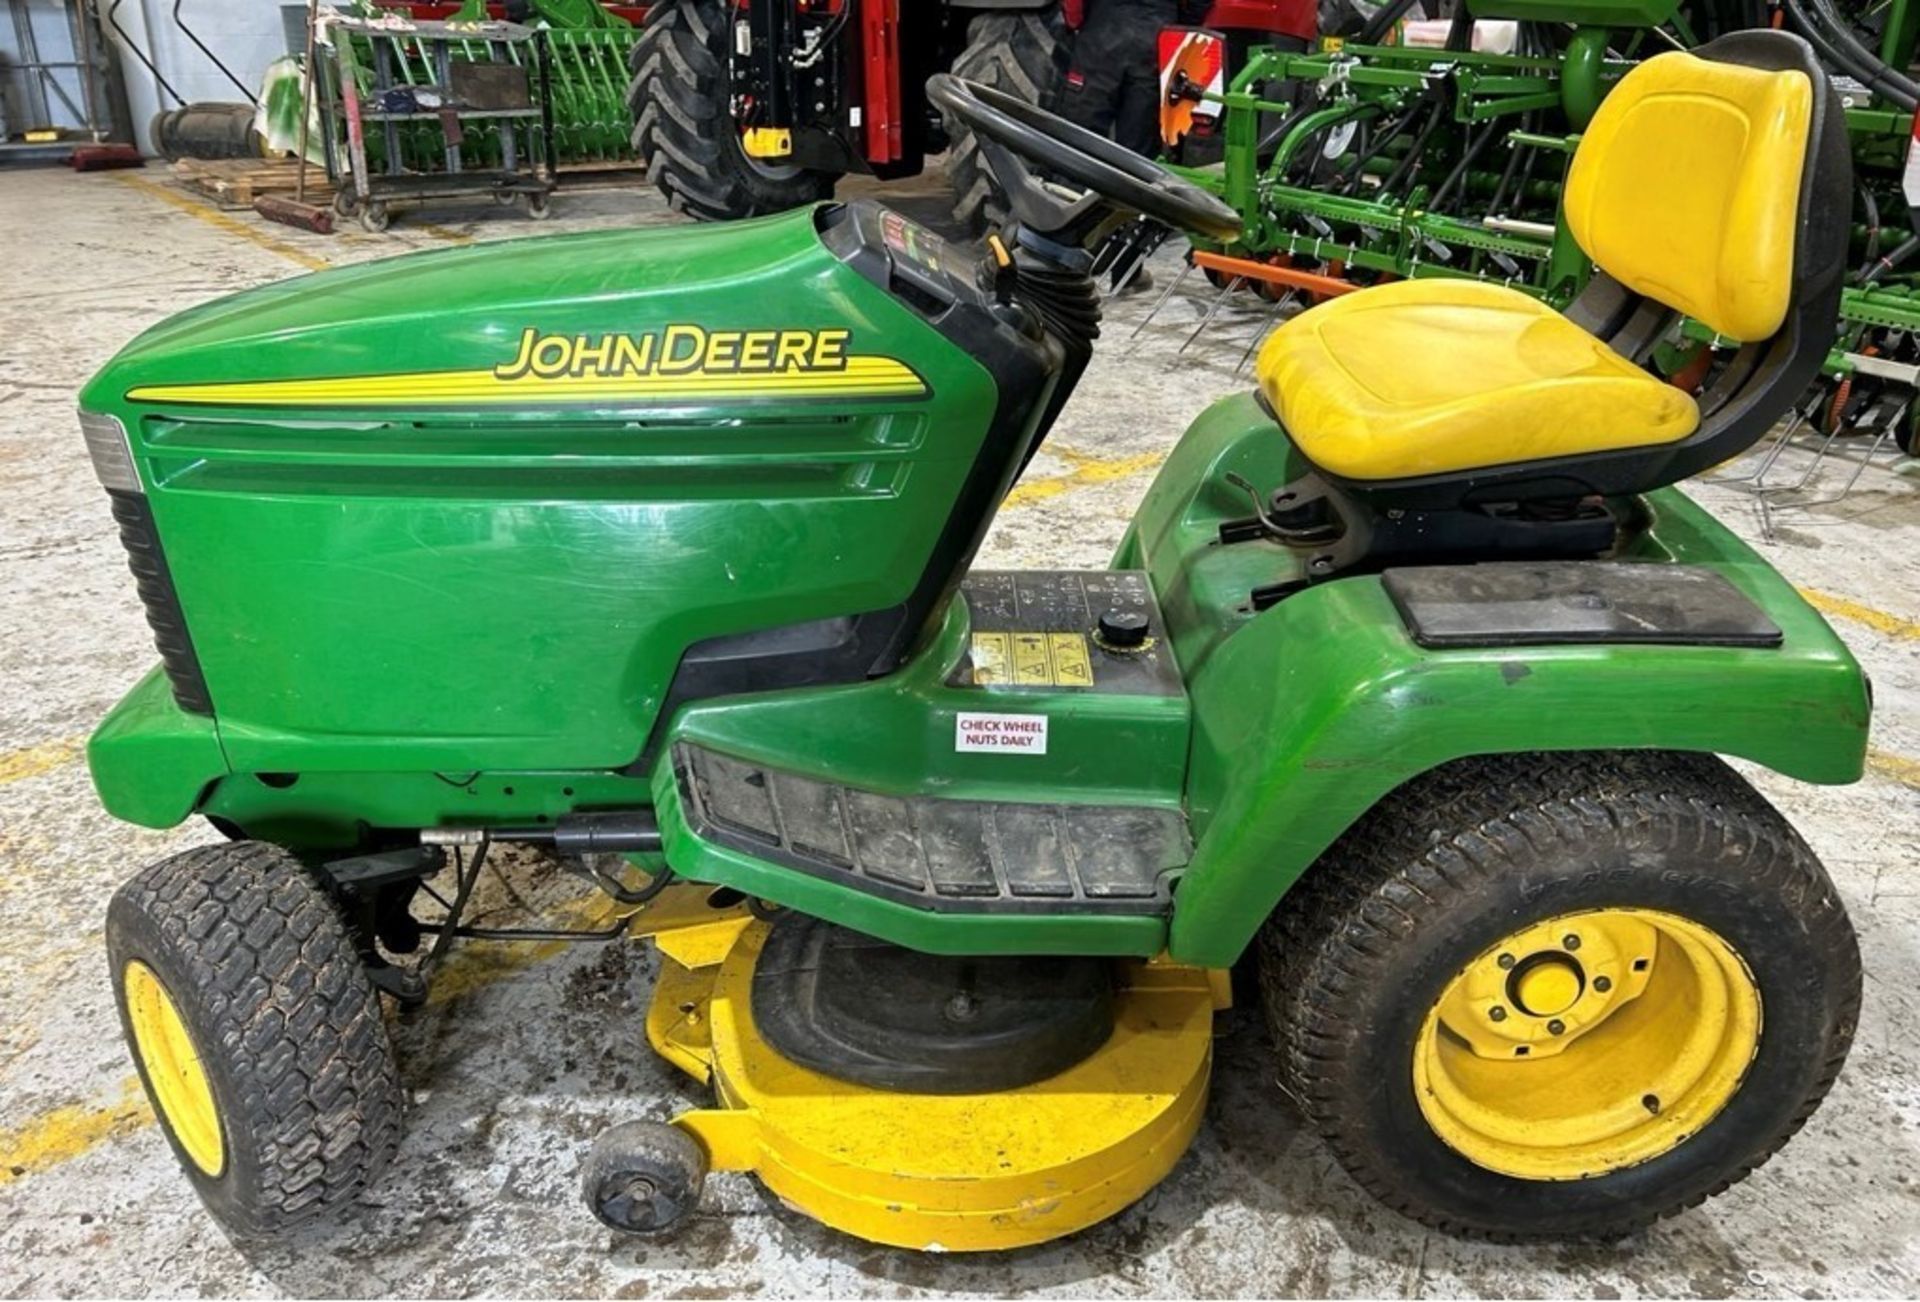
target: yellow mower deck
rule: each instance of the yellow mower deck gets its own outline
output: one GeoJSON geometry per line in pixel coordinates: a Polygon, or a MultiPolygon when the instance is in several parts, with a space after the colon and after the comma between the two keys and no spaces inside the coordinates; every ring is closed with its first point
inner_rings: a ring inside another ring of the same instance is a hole
{"type": "Polygon", "coordinates": [[[757,1035],[749,1010],[750,979],[769,927],[741,914],[717,915],[700,902],[663,899],[635,920],[662,951],[662,965],[648,1019],[648,1038],[664,1059],[714,1088],[718,1106],[682,1114],[673,1123],[699,1140],[714,1170],[753,1171],[778,1197],[827,1225],[870,1241],[921,1250],[982,1251],[1041,1243],[1095,1224],[1133,1203],[1169,1173],[1197,1130],[1208,1094],[1213,1012],[1228,1005],[1225,974],[1159,962],[1134,965],[1117,1000],[1115,1033],[1101,1050],[1058,1076],[1020,1089],[971,1096],[892,1093],[836,1080],[788,1061],[757,1035]]]}

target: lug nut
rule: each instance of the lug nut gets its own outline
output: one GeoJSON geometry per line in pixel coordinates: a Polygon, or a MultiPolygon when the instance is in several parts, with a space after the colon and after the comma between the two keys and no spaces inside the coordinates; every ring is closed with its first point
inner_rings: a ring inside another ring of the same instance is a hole
{"type": "Polygon", "coordinates": [[[1643,1106],[1650,1114],[1658,1115],[1661,1109],[1661,1100],[1656,1095],[1650,1093],[1643,1096],[1641,1101],[1643,1106]]]}
{"type": "Polygon", "coordinates": [[[1580,937],[1576,934],[1568,934],[1563,939],[1563,948],[1569,951],[1579,950],[1581,943],[1580,937]]]}
{"type": "Polygon", "coordinates": [[[1514,967],[1516,963],[1514,956],[1508,953],[1504,953],[1498,956],[1497,963],[1501,969],[1510,969],[1514,967]]]}
{"type": "Polygon", "coordinates": [[[1611,979],[1603,975],[1594,977],[1593,986],[1595,990],[1601,993],[1605,993],[1611,989],[1612,985],[1611,979]]]}
{"type": "Polygon", "coordinates": [[[1488,1014],[1491,1021],[1498,1022],[1504,1021],[1507,1017],[1507,1011],[1504,1007],[1496,1005],[1490,1008],[1488,1014]]]}
{"type": "Polygon", "coordinates": [[[1548,1023],[1548,1029],[1551,1034],[1558,1036],[1565,1033],[1566,1027],[1565,1022],[1559,1019],[1554,1019],[1548,1023]]]}

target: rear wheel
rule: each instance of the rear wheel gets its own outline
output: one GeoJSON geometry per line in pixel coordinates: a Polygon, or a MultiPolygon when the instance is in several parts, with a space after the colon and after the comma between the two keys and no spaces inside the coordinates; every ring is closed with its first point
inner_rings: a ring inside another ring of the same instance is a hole
{"type": "MultiPolygon", "coordinates": [[[[968,29],[968,44],[952,65],[953,75],[1050,108],[1070,62],[1066,29],[1056,6],[1041,12],[987,13],[974,18],[968,29]]],[[[955,193],[954,219],[970,230],[981,231],[1006,221],[1006,201],[980,154],[979,142],[970,131],[949,120],[948,176],[955,193]]]]}
{"type": "Polygon", "coordinates": [[[702,220],[723,220],[766,215],[832,197],[836,175],[754,158],[746,154],[731,106],[728,85],[733,6],[729,0],[667,0],[649,8],[631,55],[628,101],[635,122],[631,141],[652,180],[675,209],[702,220]]]}
{"type": "Polygon", "coordinates": [[[1719,760],[1709,756],[1634,752],[1488,757],[1454,763],[1408,784],[1342,838],[1264,929],[1260,943],[1263,998],[1282,1052],[1281,1081],[1356,1180],[1390,1206],[1446,1232],[1503,1240],[1618,1236],[1700,1202],[1742,1178],[1781,1147],[1820,1103],[1844,1062],[1859,1008],[1860,966],[1852,929],[1824,869],[1777,812],[1719,760]]]}
{"type": "Polygon", "coordinates": [[[217,1219],[239,1235],[275,1233],[349,1201],[379,1174],[397,1146],[402,1105],[397,1070],[376,994],[330,901],[292,856],[272,845],[242,841],[191,850],[151,866],[117,890],[107,911],[106,940],[123,1031],[162,1130],[197,1192],[217,1219]]]}

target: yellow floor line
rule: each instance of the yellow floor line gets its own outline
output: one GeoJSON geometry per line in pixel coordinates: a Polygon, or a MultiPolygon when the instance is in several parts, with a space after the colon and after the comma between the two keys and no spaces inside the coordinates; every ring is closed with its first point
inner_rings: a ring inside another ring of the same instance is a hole
{"type": "Polygon", "coordinates": [[[122,172],[113,174],[120,182],[160,200],[228,234],[242,238],[310,270],[323,270],[331,265],[329,261],[286,242],[274,238],[249,224],[196,201],[165,186],[122,172]]]}
{"type": "Polygon", "coordinates": [[[1119,481],[1154,468],[1163,460],[1163,453],[1153,452],[1117,459],[1098,459],[1058,449],[1047,449],[1051,453],[1074,464],[1076,468],[1064,475],[1025,480],[1014,487],[1005,500],[1002,510],[1014,510],[1057,497],[1079,488],[1119,481]]]}
{"type": "Polygon", "coordinates": [[[86,738],[74,737],[47,742],[0,754],[0,786],[36,777],[62,767],[79,758],[83,751],[86,738]]]}
{"type": "Polygon", "coordinates": [[[135,1076],[123,1082],[118,1100],[105,1106],[74,1105],[50,1110],[14,1129],[0,1130],[0,1187],[76,1158],[108,1140],[135,1132],[153,1123],[153,1117],[135,1076]]]}
{"type": "Polygon", "coordinates": [[[449,228],[429,223],[418,223],[415,228],[437,239],[454,244],[469,244],[474,242],[475,236],[449,228]]]}
{"type": "Polygon", "coordinates": [[[1872,747],[1867,754],[1866,766],[1868,771],[1901,783],[1920,791],[1920,760],[1872,747]]]}
{"type": "Polygon", "coordinates": [[[1845,598],[1811,589],[1801,588],[1800,592],[1810,605],[1824,614],[1861,624],[1887,636],[1902,640],[1920,640],[1920,621],[1909,619],[1845,598]]]}

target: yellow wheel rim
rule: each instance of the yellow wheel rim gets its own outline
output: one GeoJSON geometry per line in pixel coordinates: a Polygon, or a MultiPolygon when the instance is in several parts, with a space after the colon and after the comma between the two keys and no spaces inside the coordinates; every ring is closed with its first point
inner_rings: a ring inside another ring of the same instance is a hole
{"type": "Polygon", "coordinates": [[[155,1107],[192,1163],[208,1176],[218,1176],[224,1167],[224,1145],[217,1107],[203,1064],[174,1001],[151,968],[138,961],[127,963],[123,976],[125,999],[135,1048],[151,1090],[155,1107]]]}
{"type": "Polygon", "coordinates": [[[1479,1166],[1517,1178],[1552,1181],[1588,1178],[1647,1161],[1670,1151],[1706,1126],[1734,1097],[1758,1049],[1762,1014],[1759,990],[1746,964],[1730,945],[1707,927],[1670,913],[1632,909],[1610,909],[1560,915],[1519,931],[1473,959],[1451,980],[1425,1019],[1412,1060],[1416,1099],[1429,1126],[1452,1149],[1479,1166]]]}

